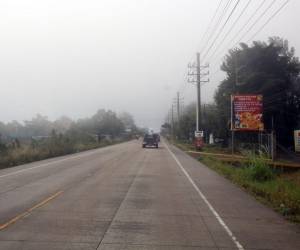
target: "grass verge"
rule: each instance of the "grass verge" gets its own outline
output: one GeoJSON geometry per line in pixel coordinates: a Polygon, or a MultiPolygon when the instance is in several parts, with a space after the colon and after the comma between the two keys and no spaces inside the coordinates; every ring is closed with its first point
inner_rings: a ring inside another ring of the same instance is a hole
{"type": "Polygon", "coordinates": [[[230,164],[225,163],[215,158],[206,156],[198,159],[207,166],[225,177],[255,196],[259,200],[265,204],[269,205],[288,219],[294,222],[300,223],[300,172],[288,173],[280,173],[275,171],[263,163],[263,161],[256,157],[250,157],[248,162],[242,167],[236,167],[230,164]]]}
{"type": "Polygon", "coordinates": [[[113,140],[115,141],[96,143],[97,142],[81,143],[63,143],[57,142],[59,143],[47,143],[33,147],[30,145],[23,145],[18,148],[11,149],[4,153],[0,154],[0,169],[2,169],[15,166],[32,162],[60,156],[76,153],[89,150],[103,147],[123,142],[126,140],[113,140]]]}

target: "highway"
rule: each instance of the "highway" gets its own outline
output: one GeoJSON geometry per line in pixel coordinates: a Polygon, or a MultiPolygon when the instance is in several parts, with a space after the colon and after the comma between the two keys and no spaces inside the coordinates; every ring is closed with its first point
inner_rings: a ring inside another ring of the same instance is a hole
{"type": "Polygon", "coordinates": [[[0,170],[0,249],[45,250],[51,249],[78,250],[115,250],[119,249],[134,250],[185,250],[204,249],[212,250],[219,249],[257,249],[300,250],[300,227],[286,221],[279,215],[257,201],[247,193],[173,146],[163,141],[158,149],[142,149],[140,141],[136,140],[103,148],[0,170]]]}

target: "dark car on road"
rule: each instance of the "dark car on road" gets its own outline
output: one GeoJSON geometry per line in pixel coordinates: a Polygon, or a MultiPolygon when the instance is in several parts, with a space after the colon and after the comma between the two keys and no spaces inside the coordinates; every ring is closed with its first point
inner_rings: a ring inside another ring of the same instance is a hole
{"type": "Polygon", "coordinates": [[[156,134],[146,134],[144,137],[142,147],[144,148],[149,146],[150,147],[154,147],[158,148],[159,136],[156,134]]]}

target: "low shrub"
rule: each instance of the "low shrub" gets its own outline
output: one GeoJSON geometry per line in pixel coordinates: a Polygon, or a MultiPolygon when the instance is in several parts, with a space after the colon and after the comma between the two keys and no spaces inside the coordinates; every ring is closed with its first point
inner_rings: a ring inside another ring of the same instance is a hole
{"type": "Polygon", "coordinates": [[[232,166],[233,165],[221,161],[211,157],[202,157],[201,160],[204,164],[238,185],[242,187],[261,201],[268,204],[277,211],[291,220],[295,222],[300,222],[300,186],[297,178],[300,174],[294,173],[292,177],[291,173],[288,176],[280,174],[275,174],[273,170],[266,163],[262,157],[250,156],[247,163],[244,167],[237,168],[232,166]]]}
{"type": "Polygon", "coordinates": [[[13,148],[8,150],[4,153],[0,153],[0,168],[5,168],[23,164],[45,159],[53,157],[60,156],[83,151],[97,148],[107,146],[112,144],[121,142],[121,140],[117,140],[109,142],[99,142],[88,140],[90,141],[84,141],[68,140],[68,138],[61,137],[57,137],[46,140],[29,144],[24,144],[17,148],[13,148]]]}
{"type": "Polygon", "coordinates": [[[274,172],[269,166],[266,162],[265,158],[259,156],[252,155],[248,157],[248,161],[247,165],[248,169],[246,170],[248,173],[250,178],[254,181],[258,181],[260,182],[273,180],[275,177],[276,176],[274,172]]]}

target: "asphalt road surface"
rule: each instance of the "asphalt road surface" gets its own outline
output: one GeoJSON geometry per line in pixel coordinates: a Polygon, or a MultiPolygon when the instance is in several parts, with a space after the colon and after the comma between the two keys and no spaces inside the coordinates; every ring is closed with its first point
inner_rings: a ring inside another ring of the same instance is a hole
{"type": "Polygon", "coordinates": [[[87,250],[91,249],[106,250],[127,249],[132,250],[224,249],[271,249],[286,250],[300,249],[300,227],[287,222],[270,209],[259,203],[252,197],[223,178],[176,148],[162,142],[159,149],[142,149],[140,141],[132,141],[109,147],[33,163],[0,171],[0,249],[45,250],[50,249],[87,250]]]}

